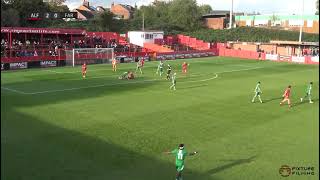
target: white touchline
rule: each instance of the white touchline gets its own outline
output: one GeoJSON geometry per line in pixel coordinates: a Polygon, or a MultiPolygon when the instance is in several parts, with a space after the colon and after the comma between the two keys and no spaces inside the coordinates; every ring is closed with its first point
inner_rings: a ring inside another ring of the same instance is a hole
{"type": "MultiPolygon", "coordinates": [[[[25,92],[18,90],[13,89],[1,86],[1,88],[6,90],[22,94],[29,95],[41,94],[46,93],[61,92],[75,90],[92,88],[97,87],[111,86],[118,85],[134,84],[138,83],[149,82],[158,81],[162,79],[149,79],[151,80],[146,80],[122,83],[109,83],[96,85],[79,87],[73,88],[60,89],[56,90],[52,90],[33,92],[25,92]]],[[[237,70],[223,71],[215,73],[215,76],[207,79],[198,80],[190,81],[184,81],[180,83],[195,82],[199,82],[208,81],[214,79],[218,77],[218,74],[231,72],[244,71],[263,68],[265,67],[253,67],[255,68],[239,69],[237,70]]],[[[197,76],[196,74],[195,76],[197,76]]]]}

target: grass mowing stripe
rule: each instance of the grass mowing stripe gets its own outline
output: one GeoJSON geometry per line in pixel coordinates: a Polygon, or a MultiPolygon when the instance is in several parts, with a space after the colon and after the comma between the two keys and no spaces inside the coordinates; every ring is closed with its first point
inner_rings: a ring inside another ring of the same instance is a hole
{"type": "MultiPolygon", "coordinates": [[[[93,88],[109,86],[122,85],[131,84],[142,83],[147,82],[160,81],[160,79],[153,79],[149,80],[145,80],[132,82],[122,83],[108,83],[95,85],[79,87],[69,88],[54,90],[49,90],[33,92],[25,92],[18,90],[10,89],[14,92],[21,93],[19,94],[31,95],[49,93],[60,92],[76,90],[83,89],[93,88]]],[[[255,68],[240,69],[236,70],[225,71],[217,72],[219,73],[227,73],[232,72],[245,71],[259,69],[264,67],[257,67],[255,68]]],[[[214,77],[206,79],[190,81],[184,81],[180,83],[196,82],[200,82],[207,81],[214,79],[218,77],[217,73],[216,73],[214,77]]],[[[9,90],[8,88],[5,89],[9,90]]]]}

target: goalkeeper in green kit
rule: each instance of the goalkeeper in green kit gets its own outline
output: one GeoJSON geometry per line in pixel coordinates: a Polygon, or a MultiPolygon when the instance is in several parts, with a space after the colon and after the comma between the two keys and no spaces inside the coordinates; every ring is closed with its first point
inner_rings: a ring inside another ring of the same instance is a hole
{"type": "Polygon", "coordinates": [[[262,103],[262,101],[260,95],[262,92],[260,88],[260,84],[262,83],[258,82],[254,91],[255,93],[255,94],[252,100],[252,104],[254,102],[256,97],[260,98],[259,99],[260,103],[262,103]]]}
{"type": "Polygon", "coordinates": [[[174,151],[169,152],[165,152],[165,153],[170,154],[174,154],[176,159],[175,161],[177,173],[176,176],[176,180],[182,180],[182,172],[184,168],[184,161],[186,156],[191,156],[197,154],[198,152],[187,153],[187,152],[184,147],[184,144],[180,144],[178,148],[173,150],[174,151]]]}
{"type": "Polygon", "coordinates": [[[313,103],[313,101],[311,99],[311,93],[313,82],[310,82],[310,83],[307,87],[306,91],[306,95],[302,98],[300,98],[301,102],[306,98],[308,98],[309,102],[309,103],[313,103]]]}

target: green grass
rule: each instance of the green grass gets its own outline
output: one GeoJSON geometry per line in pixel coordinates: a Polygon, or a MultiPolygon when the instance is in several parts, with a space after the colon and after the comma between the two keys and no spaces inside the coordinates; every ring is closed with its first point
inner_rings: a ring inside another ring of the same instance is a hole
{"type": "Polygon", "coordinates": [[[1,179],[14,180],[165,180],[173,180],[175,176],[174,156],[162,154],[163,151],[172,150],[180,143],[185,143],[188,151],[196,150],[200,152],[197,156],[187,157],[184,180],[269,180],[284,179],[279,174],[280,165],[299,166],[315,166],[316,176],[292,176],[287,179],[319,179],[318,145],[319,79],[319,66],[281,63],[266,61],[245,60],[219,57],[189,60],[189,75],[185,76],[180,73],[182,60],[170,61],[178,75],[176,92],[168,90],[171,83],[155,74],[157,62],[146,62],[143,75],[132,81],[118,80],[117,76],[126,70],[135,68],[135,64],[120,64],[118,72],[112,72],[110,65],[88,65],[88,79],[82,80],[79,67],[75,68],[68,67],[1,72],[1,179]],[[290,109],[286,106],[279,106],[280,98],[287,85],[292,85],[292,99],[294,106],[290,109]],[[314,104],[300,103],[299,98],[304,95],[306,86],[310,81],[314,81],[313,94],[314,104]],[[257,81],[261,81],[263,104],[250,102],[257,81]]]}

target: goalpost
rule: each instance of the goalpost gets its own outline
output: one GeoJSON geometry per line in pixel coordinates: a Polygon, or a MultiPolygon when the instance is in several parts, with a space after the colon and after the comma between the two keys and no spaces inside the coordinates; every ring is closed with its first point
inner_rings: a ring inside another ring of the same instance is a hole
{"type": "Polygon", "coordinates": [[[114,49],[112,48],[77,48],[79,49],[66,50],[66,65],[70,65],[74,67],[74,66],[78,65],[82,65],[83,63],[90,64],[100,64],[111,63],[111,62],[114,57],[114,49]]]}

